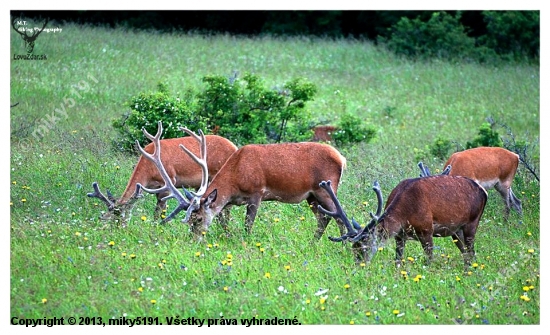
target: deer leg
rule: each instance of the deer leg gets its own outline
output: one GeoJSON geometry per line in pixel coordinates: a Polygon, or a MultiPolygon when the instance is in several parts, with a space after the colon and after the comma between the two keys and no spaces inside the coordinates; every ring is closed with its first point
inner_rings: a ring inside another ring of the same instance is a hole
{"type": "Polygon", "coordinates": [[[406,239],[406,237],[402,237],[398,235],[396,237],[395,235],[396,245],[396,260],[395,258],[396,267],[400,267],[402,263],[405,245],[406,239]]]}
{"type": "MultiPolygon", "coordinates": [[[[312,195],[306,198],[310,208],[314,214],[317,219],[318,223],[318,227],[315,233],[314,238],[318,240],[322,237],[330,221],[331,217],[319,212],[318,205],[320,205],[326,209],[330,211],[334,211],[334,206],[332,201],[330,197],[326,197],[323,195],[322,199],[318,199],[316,196],[312,195]]],[[[346,234],[346,230],[344,225],[340,218],[334,218],[338,226],[341,236],[346,234]]]]}
{"type": "Polygon", "coordinates": [[[247,205],[247,208],[245,222],[245,230],[248,235],[251,232],[252,228],[261,200],[259,196],[251,198],[247,205]]]}
{"type": "Polygon", "coordinates": [[[466,253],[465,252],[464,237],[463,232],[461,229],[454,234],[452,236],[453,241],[462,254],[466,253]]]}
{"type": "MultiPolygon", "coordinates": [[[[319,240],[323,235],[330,220],[330,217],[320,212],[319,212],[318,208],[319,202],[316,197],[310,195],[307,199],[310,208],[314,214],[318,222],[318,226],[316,231],[314,235],[314,240],[319,240]]],[[[326,206],[326,207],[324,203],[322,206],[331,210],[333,210],[333,206],[326,206]]]]}
{"type": "Polygon", "coordinates": [[[475,259],[475,254],[474,243],[475,235],[477,228],[477,222],[476,224],[472,224],[467,226],[463,228],[463,232],[465,248],[465,252],[463,253],[464,257],[465,266],[469,266],[470,265],[472,260],[475,259]]]}
{"type": "Polygon", "coordinates": [[[504,215],[505,222],[506,221],[508,221],[511,205],[510,193],[511,189],[509,186],[504,185],[501,183],[496,183],[495,188],[499,193],[503,199],[505,204],[504,215]]]}
{"type": "Polygon", "coordinates": [[[510,186],[509,193],[509,201],[510,201],[513,208],[517,211],[519,215],[522,215],[522,206],[521,202],[514,194],[511,187],[510,186]]]}
{"type": "Polygon", "coordinates": [[[433,237],[431,232],[426,232],[428,233],[423,233],[418,235],[418,238],[421,244],[423,249],[426,256],[427,261],[428,265],[433,259],[433,237]]]}

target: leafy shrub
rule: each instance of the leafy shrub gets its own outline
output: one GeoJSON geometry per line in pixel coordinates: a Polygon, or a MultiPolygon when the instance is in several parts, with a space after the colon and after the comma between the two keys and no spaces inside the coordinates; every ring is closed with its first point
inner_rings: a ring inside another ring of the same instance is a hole
{"type": "Polygon", "coordinates": [[[461,58],[471,56],[475,47],[475,39],[468,36],[464,27],[459,21],[459,13],[456,18],[445,12],[434,12],[427,22],[422,21],[419,17],[412,19],[403,16],[395,25],[389,28],[390,32],[388,40],[381,39],[381,42],[385,42],[388,48],[398,54],[411,57],[437,57],[447,59],[461,58]]]}
{"type": "Polygon", "coordinates": [[[451,141],[443,137],[439,136],[435,140],[432,145],[427,145],[423,148],[413,148],[414,158],[416,162],[425,161],[429,161],[431,157],[441,160],[446,160],[452,148],[451,141]]]}
{"type": "Polygon", "coordinates": [[[441,137],[437,137],[436,139],[430,148],[430,153],[435,157],[441,160],[444,160],[448,158],[449,152],[452,150],[451,141],[445,138],[441,137]]]}
{"type": "Polygon", "coordinates": [[[197,93],[186,91],[182,97],[171,96],[165,84],[160,83],[157,88],[157,92],[141,93],[131,98],[127,105],[132,109],[122,119],[114,120],[112,124],[120,136],[114,143],[120,150],[133,151],[135,141],[139,140],[142,145],[148,143],[142,133],[142,126],[151,134],[156,134],[158,121],[162,121],[164,130],[163,138],[170,138],[184,136],[179,127],[184,126],[193,130],[201,129],[206,133],[214,132],[229,139],[239,146],[250,143],[294,142],[312,139],[311,115],[306,108],[306,103],[312,100],[317,91],[315,85],[302,78],[292,79],[281,88],[267,89],[259,77],[247,73],[242,80],[220,76],[204,76],[203,81],[206,85],[204,89],[197,93]]]}
{"type": "Polygon", "coordinates": [[[141,93],[131,98],[127,104],[130,108],[132,112],[126,114],[120,119],[113,120],[112,125],[118,131],[119,135],[114,144],[119,149],[125,151],[133,151],[137,139],[143,147],[150,142],[143,135],[142,128],[145,128],[149,133],[154,135],[157,131],[158,121],[162,121],[164,131],[163,138],[181,137],[184,134],[178,128],[183,126],[193,129],[204,129],[205,123],[193,111],[193,93],[187,92],[183,98],[171,96],[165,84],[159,83],[157,88],[158,92],[141,93]]]}
{"type": "Polygon", "coordinates": [[[429,157],[428,152],[430,152],[430,148],[429,145],[426,145],[424,149],[420,148],[413,148],[414,158],[415,162],[426,161],[427,161],[429,157]]]}
{"type": "Polygon", "coordinates": [[[294,79],[288,82],[281,88],[267,89],[260,78],[251,74],[245,74],[242,80],[228,80],[222,76],[209,76],[202,78],[206,85],[206,89],[198,95],[197,112],[207,123],[212,128],[218,129],[218,134],[232,140],[238,145],[250,143],[258,143],[291,142],[311,139],[312,134],[310,128],[312,123],[310,114],[306,109],[306,103],[312,100],[317,91],[315,85],[302,78],[294,79]]]}
{"type": "Polygon", "coordinates": [[[341,117],[336,130],[332,136],[333,140],[335,141],[336,145],[341,146],[353,143],[364,142],[368,142],[373,139],[376,135],[377,130],[373,126],[367,125],[358,117],[350,113],[344,113],[341,117]]]}
{"type": "Polygon", "coordinates": [[[492,124],[488,122],[484,122],[480,127],[478,134],[474,138],[471,142],[469,141],[467,142],[466,147],[468,149],[482,146],[497,147],[503,147],[503,142],[500,136],[497,131],[493,130],[492,124]]]}
{"type": "Polygon", "coordinates": [[[487,25],[487,33],[479,38],[479,43],[493,50],[500,55],[508,55],[512,58],[518,60],[527,57],[538,59],[540,48],[540,11],[483,11],[482,14],[487,25]]]}

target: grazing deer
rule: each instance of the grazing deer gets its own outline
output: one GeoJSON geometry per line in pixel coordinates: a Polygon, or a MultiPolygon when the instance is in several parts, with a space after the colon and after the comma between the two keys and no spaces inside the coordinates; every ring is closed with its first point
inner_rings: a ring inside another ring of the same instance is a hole
{"type": "Polygon", "coordinates": [[[404,180],[397,185],[388,198],[383,215],[381,214],[382,206],[382,196],[379,184],[375,181],[373,189],[377,195],[378,203],[376,214],[371,214],[372,220],[363,228],[353,219],[351,224],[332,190],[330,181],[323,182],[319,185],[331,196],[336,210],[332,211],[319,206],[319,210],[323,213],[341,220],[348,232],[338,238],[328,237],[333,242],[350,241],[357,260],[370,261],[376,252],[388,239],[395,238],[396,242],[396,266],[401,265],[406,240],[411,239],[420,241],[429,262],[433,257],[433,237],[443,237],[452,236],[453,240],[463,255],[466,267],[475,256],[474,245],[475,234],[487,200],[487,193],[478,183],[468,178],[458,176],[438,175],[404,180]]]}
{"type": "Polygon", "coordinates": [[[480,147],[466,150],[452,154],[444,166],[452,165],[450,175],[467,177],[476,181],[487,190],[494,187],[501,195],[505,203],[505,220],[508,220],[511,207],[522,216],[522,207],[521,202],[514,194],[511,187],[514,178],[519,164],[519,157],[517,154],[500,147],[480,147]]]}
{"type": "Polygon", "coordinates": [[[332,141],[332,134],[339,129],[335,126],[329,125],[321,125],[313,127],[314,134],[313,141],[318,142],[328,142],[332,141]]]}
{"type": "MultiPolygon", "coordinates": [[[[93,183],[94,192],[87,195],[98,198],[107,204],[109,210],[101,218],[105,220],[115,217],[124,217],[126,213],[140,196],[140,185],[146,188],[158,189],[164,185],[165,181],[154,164],[142,154],[128,182],[125,190],[120,199],[115,199],[107,190],[107,196],[101,193],[97,183],[93,183]]],[[[181,144],[194,153],[199,153],[199,146],[193,136],[185,137],[159,140],[158,147],[162,149],[161,160],[166,171],[167,178],[173,183],[175,187],[198,188],[202,185],[202,169],[188,156],[183,154],[179,147],[181,144]]],[[[207,161],[208,174],[212,176],[219,171],[229,156],[238,149],[232,142],[222,137],[213,135],[206,135],[207,145],[210,154],[207,161]]],[[[160,192],[155,192],[157,197],[157,203],[155,211],[155,218],[159,218],[166,207],[166,201],[170,191],[164,190],[160,192]]],[[[147,153],[152,153],[155,149],[155,145],[151,142],[143,150],[147,153]]],[[[162,125],[159,121],[159,133],[162,134],[162,125]]]]}
{"type": "MultiPolygon", "coordinates": [[[[233,205],[248,205],[245,222],[247,233],[251,230],[261,201],[277,201],[285,203],[298,203],[307,200],[319,223],[314,237],[321,238],[331,217],[318,212],[318,205],[333,208],[330,198],[319,186],[320,181],[327,179],[335,180],[332,192],[336,193],[347,160],[334,148],[326,144],[307,142],[256,145],[245,145],[231,156],[208,185],[204,182],[192,198],[185,196],[165,178],[165,188],[170,190],[170,196],[177,198],[180,204],[168,217],[173,218],[180,210],[187,210],[184,222],[189,222],[196,236],[200,239],[211,223],[213,219],[223,208],[233,205]]],[[[203,171],[203,181],[207,180],[208,172],[204,163],[204,157],[199,158],[186,150],[189,156],[200,165],[203,171]]],[[[162,163],[155,157],[149,157],[159,169],[163,169],[162,163]]],[[[158,141],[144,130],[146,136],[158,145],[158,141]]],[[[338,222],[341,233],[345,233],[343,226],[338,222]]]]}

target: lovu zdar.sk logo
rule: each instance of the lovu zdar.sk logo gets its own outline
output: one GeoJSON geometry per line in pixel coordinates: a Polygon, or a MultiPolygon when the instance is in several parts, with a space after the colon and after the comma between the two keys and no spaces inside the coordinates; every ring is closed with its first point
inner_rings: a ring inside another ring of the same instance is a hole
{"type": "Polygon", "coordinates": [[[37,37],[40,35],[48,23],[49,19],[47,17],[41,28],[37,27],[33,27],[27,26],[27,21],[22,20],[17,18],[12,20],[12,25],[13,29],[20,35],[23,40],[25,44],[25,49],[28,55],[14,55],[14,59],[46,59],[46,55],[32,55],[37,37]]]}

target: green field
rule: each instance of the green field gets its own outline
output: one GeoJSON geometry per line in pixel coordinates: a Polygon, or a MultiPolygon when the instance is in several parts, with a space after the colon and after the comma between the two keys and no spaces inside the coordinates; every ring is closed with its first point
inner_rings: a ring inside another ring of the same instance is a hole
{"type": "MultiPolygon", "coordinates": [[[[187,226],[175,220],[161,226],[151,218],[156,200],[149,194],[135,207],[130,224],[125,228],[97,219],[106,206],[86,196],[95,180],[118,196],[122,193],[138,157],[116,152],[110,144],[115,132],[110,122],[130,110],[125,104],[138,92],[153,91],[161,80],[174,92],[201,87],[201,78],[209,74],[230,76],[234,71],[255,73],[273,87],[303,76],[318,86],[318,93],[308,107],[320,122],[336,122],[344,109],[357,115],[379,128],[375,141],[339,148],[348,161],[338,196],[347,213],[366,225],[377,201],[370,185],[378,179],[385,198],[400,180],[419,176],[415,153],[442,135],[462,146],[474,137],[487,116],[509,126],[518,140],[539,143],[540,67],[518,64],[495,66],[437,61],[421,62],[400,59],[367,41],[307,38],[248,38],[225,35],[165,34],[65,25],[61,33],[40,35],[33,53],[48,55],[45,61],[11,60],[10,103],[20,103],[11,109],[10,206],[10,318],[92,317],[106,319],[143,316],[156,317],[166,325],[166,317],[195,318],[221,323],[252,319],[295,319],[302,324],[540,324],[540,183],[521,165],[512,188],[523,204],[523,218],[512,212],[510,222],[503,222],[503,202],[493,189],[476,235],[477,261],[465,274],[462,257],[450,238],[435,238],[434,262],[427,265],[419,242],[407,242],[404,267],[395,269],[395,241],[390,241],[368,265],[355,265],[349,245],[330,242],[327,237],[340,234],[332,222],[320,242],[313,239],[317,222],[306,204],[262,203],[251,235],[244,232],[244,207],[232,208],[231,237],[226,237],[220,225],[212,225],[204,243],[194,242],[187,226]]],[[[10,55],[24,53],[23,41],[11,30],[10,55]]],[[[434,171],[441,169],[444,161],[424,161],[434,171]]],[[[539,145],[530,154],[538,163],[539,145]]]]}

